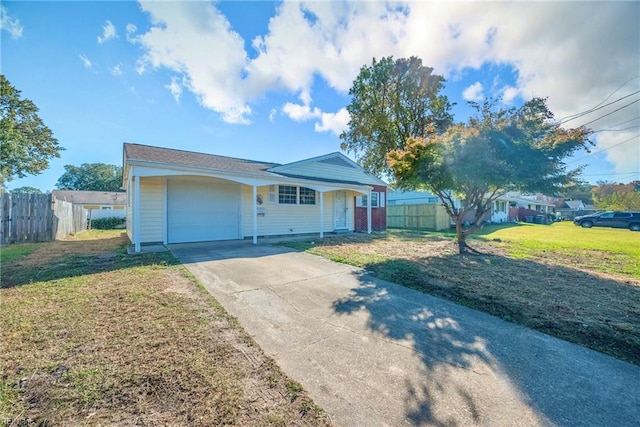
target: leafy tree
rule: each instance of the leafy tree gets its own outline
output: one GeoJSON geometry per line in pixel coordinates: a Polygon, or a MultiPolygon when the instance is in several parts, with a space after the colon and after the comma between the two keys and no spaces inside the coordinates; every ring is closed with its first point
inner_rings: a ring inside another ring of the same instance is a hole
{"type": "Polygon", "coordinates": [[[56,184],[57,188],[63,190],[109,191],[120,191],[122,184],[122,168],[118,166],[99,163],[85,163],[80,166],[64,165],[65,172],[58,180],[56,184]]]}
{"type": "Polygon", "coordinates": [[[7,181],[10,181],[16,177],[21,178],[27,175],[36,175],[48,168],[50,158],[59,157],[59,152],[64,149],[58,143],[52,132],[44,123],[38,115],[38,109],[32,101],[20,97],[21,92],[11,85],[4,75],[0,75],[0,187],[4,187],[7,181]]]}
{"type": "Polygon", "coordinates": [[[491,209],[496,199],[508,191],[515,191],[552,193],[576,178],[582,167],[568,172],[562,159],[587,145],[590,131],[584,128],[568,129],[561,128],[553,119],[553,115],[547,107],[545,99],[534,98],[519,108],[494,110],[493,102],[486,102],[481,105],[475,104],[478,114],[465,124],[453,125],[440,135],[434,129],[427,137],[411,137],[402,149],[389,152],[388,159],[396,180],[396,187],[403,189],[426,189],[439,197],[449,215],[455,223],[459,253],[473,251],[466,242],[467,237],[481,228],[483,218],[491,209]],[[473,222],[465,229],[463,222],[466,217],[473,214],[473,222]],[[456,202],[455,197],[462,201],[461,208],[456,202]]]}
{"type": "Polygon", "coordinates": [[[577,182],[575,183],[571,183],[566,186],[560,190],[559,195],[565,199],[576,200],[581,200],[585,204],[593,204],[594,202],[592,197],[592,193],[593,185],[586,182],[577,182]]]}
{"type": "Polygon", "coordinates": [[[640,210],[640,181],[634,181],[627,184],[618,183],[598,182],[598,186],[593,187],[592,194],[597,209],[602,210],[640,210]]]}
{"type": "Polygon", "coordinates": [[[11,195],[12,194],[21,194],[25,193],[28,194],[43,194],[43,192],[39,189],[34,187],[28,186],[23,186],[25,187],[21,187],[10,190],[11,195]]]}
{"type": "Polygon", "coordinates": [[[391,174],[386,159],[387,152],[403,148],[408,138],[414,137],[424,138],[427,134],[427,129],[435,128],[437,132],[442,132],[452,123],[453,117],[450,113],[451,105],[446,96],[438,95],[444,84],[444,77],[432,73],[433,69],[422,65],[422,60],[416,57],[404,58],[395,60],[390,56],[378,61],[374,58],[371,66],[363,66],[360,71],[349,92],[353,99],[347,107],[350,117],[347,130],[340,135],[342,149],[355,154],[358,161],[366,170],[378,176],[391,174]]]}

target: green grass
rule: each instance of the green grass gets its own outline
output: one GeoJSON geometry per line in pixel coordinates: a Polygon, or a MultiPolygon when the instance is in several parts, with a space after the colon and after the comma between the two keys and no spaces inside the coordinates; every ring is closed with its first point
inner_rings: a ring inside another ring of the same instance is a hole
{"type": "Polygon", "coordinates": [[[315,406],[301,386],[287,377],[272,360],[266,357],[230,314],[169,253],[126,255],[123,250],[126,240],[122,232],[95,232],[74,235],[71,240],[29,245],[29,250],[9,248],[17,254],[10,263],[3,260],[0,288],[0,330],[2,346],[0,353],[0,419],[30,420],[33,425],[117,425],[132,423],[150,425],[268,425],[270,420],[279,425],[328,425],[326,417],[321,411],[308,411],[315,406]]]}
{"type": "Polygon", "coordinates": [[[456,234],[449,230],[442,232],[390,229],[386,233],[356,234],[295,242],[284,242],[286,246],[366,269],[377,277],[456,302],[622,359],[640,365],[640,233],[614,229],[584,229],[567,222],[550,225],[530,224],[508,224],[487,226],[469,239],[469,244],[481,254],[460,255],[454,240],[456,234]]]}
{"type": "MultiPolygon", "coordinates": [[[[536,259],[553,257],[574,267],[580,266],[608,274],[620,274],[640,279],[640,232],[633,232],[627,229],[597,228],[585,229],[574,225],[569,220],[548,225],[531,224],[525,223],[492,225],[484,226],[481,231],[469,237],[469,243],[473,246],[473,241],[489,242],[504,249],[513,259],[536,259]]],[[[455,239],[456,235],[452,230],[438,231],[395,229],[388,229],[388,235],[408,241],[419,239],[432,242],[455,239]]],[[[364,265],[365,261],[355,264],[348,260],[345,262],[354,265],[364,265]]]]}
{"type": "Polygon", "coordinates": [[[576,257],[585,266],[610,274],[620,273],[634,277],[640,278],[640,233],[624,229],[598,228],[585,229],[574,225],[570,222],[558,222],[549,226],[530,224],[522,224],[516,227],[488,227],[478,238],[486,240],[500,239],[511,256],[515,258],[535,258],[545,254],[550,254],[564,258],[576,257]]]}
{"type": "Polygon", "coordinates": [[[2,246],[0,249],[0,263],[9,263],[17,260],[32,253],[41,245],[33,243],[28,243],[26,244],[14,244],[2,246]]]}

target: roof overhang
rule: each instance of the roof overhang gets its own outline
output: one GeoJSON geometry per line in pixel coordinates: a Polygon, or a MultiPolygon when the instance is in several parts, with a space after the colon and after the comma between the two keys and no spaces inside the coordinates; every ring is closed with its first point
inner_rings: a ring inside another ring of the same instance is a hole
{"type": "Polygon", "coordinates": [[[130,159],[125,159],[125,164],[123,170],[123,178],[126,186],[129,176],[148,177],[195,176],[217,178],[252,186],[281,185],[294,185],[303,186],[321,192],[340,190],[350,190],[364,194],[373,189],[371,185],[337,181],[329,182],[317,180],[312,177],[290,177],[267,171],[259,174],[190,166],[179,165],[130,159]]]}

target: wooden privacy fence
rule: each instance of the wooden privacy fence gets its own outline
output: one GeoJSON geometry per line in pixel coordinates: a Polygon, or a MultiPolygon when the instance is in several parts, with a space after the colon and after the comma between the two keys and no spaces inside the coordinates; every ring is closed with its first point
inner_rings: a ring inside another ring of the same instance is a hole
{"type": "Polygon", "coordinates": [[[439,204],[422,204],[418,205],[387,205],[386,211],[387,217],[387,228],[426,229],[441,230],[450,228],[450,219],[444,207],[439,204]]]}
{"type": "Polygon", "coordinates": [[[58,200],[52,200],[51,194],[13,194],[5,193],[0,195],[0,243],[4,244],[13,243],[50,241],[63,238],[69,235],[86,229],[86,212],[81,206],[58,200]]]}

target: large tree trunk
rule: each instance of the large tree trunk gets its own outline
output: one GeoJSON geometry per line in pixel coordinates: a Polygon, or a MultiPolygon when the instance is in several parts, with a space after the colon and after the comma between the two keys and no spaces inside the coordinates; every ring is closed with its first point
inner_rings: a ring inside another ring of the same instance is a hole
{"type": "Polygon", "coordinates": [[[463,229],[462,224],[462,219],[461,215],[457,215],[454,219],[456,228],[456,235],[458,247],[459,254],[463,254],[468,252],[469,247],[466,241],[466,234],[463,229]]]}
{"type": "Polygon", "coordinates": [[[454,221],[456,226],[456,234],[457,238],[458,250],[459,254],[469,254],[467,253],[479,254],[480,252],[469,246],[466,240],[468,236],[476,231],[480,228],[477,224],[473,224],[471,228],[464,230],[462,224],[463,215],[458,215],[454,217],[454,221]]]}

